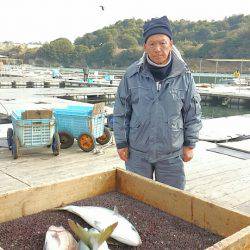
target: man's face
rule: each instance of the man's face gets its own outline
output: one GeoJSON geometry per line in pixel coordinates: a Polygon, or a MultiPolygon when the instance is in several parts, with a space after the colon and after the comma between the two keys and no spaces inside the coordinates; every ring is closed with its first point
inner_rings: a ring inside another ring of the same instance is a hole
{"type": "Polygon", "coordinates": [[[173,43],[167,35],[161,34],[156,34],[149,37],[144,45],[144,50],[152,61],[157,64],[166,64],[168,61],[169,54],[172,49],[173,43]]]}

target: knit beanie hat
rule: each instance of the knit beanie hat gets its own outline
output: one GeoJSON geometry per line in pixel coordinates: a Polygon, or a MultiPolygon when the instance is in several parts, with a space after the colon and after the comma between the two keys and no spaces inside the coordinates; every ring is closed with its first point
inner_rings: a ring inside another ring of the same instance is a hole
{"type": "Polygon", "coordinates": [[[143,36],[145,44],[147,40],[151,35],[160,34],[164,34],[168,36],[171,40],[173,35],[171,30],[169,21],[167,17],[165,16],[164,16],[160,18],[153,18],[145,23],[143,27],[143,36]]]}

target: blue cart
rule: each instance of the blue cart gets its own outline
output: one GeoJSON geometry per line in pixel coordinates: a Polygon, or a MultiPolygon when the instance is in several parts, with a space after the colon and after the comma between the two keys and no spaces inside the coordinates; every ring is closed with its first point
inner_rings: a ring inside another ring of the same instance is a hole
{"type": "MultiPolygon", "coordinates": [[[[58,133],[56,132],[55,119],[53,116],[46,118],[39,118],[29,117],[24,118],[23,114],[28,111],[21,110],[13,111],[11,117],[13,128],[9,128],[7,132],[7,139],[9,148],[12,152],[13,158],[16,159],[19,157],[20,148],[24,148],[47,147],[51,146],[53,154],[56,156],[59,155],[60,149],[60,141],[58,133]]],[[[30,111],[33,115],[37,113],[37,117],[42,116],[43,111],[30,111]]]]}
{"type": "Polygon", "coordinates": [[[56,109],[53,110],[56,119],[57,129],[58,130],[61,144],[61,148],[65,149],[71,147],[76,139],[78,143],[78,145],[83,151],[88,152],[92,151],[95,148],[96,142],[103,145],[109,142],[111,135],[108,129],[104,127],[105,114],[101,112],[95,115],[94,109],[94,105],[90,104],[86,104],[81,106],[67,106],[66,108],[56,109]]]}

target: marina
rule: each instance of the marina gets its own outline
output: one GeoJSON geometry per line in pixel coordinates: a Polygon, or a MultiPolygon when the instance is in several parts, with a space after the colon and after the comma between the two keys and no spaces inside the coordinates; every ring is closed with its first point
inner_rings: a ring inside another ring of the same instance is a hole
{"type": "MultiPolygon", "coordinates": [[[[52,75],[53,69],[49,68],[30,67],[26,65],[8,69],[6,68],[0,72],[0,98],[4,95],[7,99],[15,93],[17,93],[16,89],[26,88],[25,93],[29,96],[62,97],[73,100],[82,99],[85,101],[92,96],[94,98],[98,97],[110,99],[114,98],[119,83],[125,71],[123,70],[106,70],[102,69],[96,70],[92,70],[89,75],[87,80],[85,79],[81,69],[61,69],[59,77],[53,78],[52,75]]],[[[201,96],[204,105],[213,104],[218,105],[222,105],[230,107],[235,106],[239,108],[242,106],[250,107],[250,89],[249,82],[250,76],[244,73],[241,78],[234,78],[229,74],[193,73],[193,75],[197,83],[197,89],[201,96]],[[238,84],[229,84],[229,79],[238,81],[238,84]],[[200,82],[202,78],[203,83],[200,82]]]]}
{"type": "MultiPolygon", "coordinates": [[[[250,216],[250,154],[249,149],[250,125],[250,113],[242,115],[209,119],[203,119],[203,127],[200,134],[200,141],[196,144],[194,159],[185,164],[186,186],[184,193],[191,196],[191,200],[200,199],[205,199],[208,206],[220,206],[227,209],[232,213],[237,213],[250,216]]],[[[48,148],[21,149],[20,158],[14,160],[8,147],[6,135],[8,128],[12,128],[11,123],[0,125],[0,184],[0,197],[8,197],[21,192],[25,195],[26,191],[38,190],[42,187],[47,186],[53,188],[76,179],[88,178],[88,176],[95,175],[99,176],[103,173],[120,169],[125,169],[124,162],[119,159],[116,149],[113,134],[109,143],[105,145],[99,145],[91,152],[83,152],[75,142],[72,147],[60,150],[60,155],[55,157],[48,148]]],[[[69,105],[83,105],[91,100],[102,101],[100,100],[110,101],[114,99],[117,89],[117,83],[102,82],[102,80],[91,83],[83,82],[76,79],[67,80],[57,79],[40,79],[40,83],[35,79],[30,79],[21,86],[17,84],[15,89],[10,82],[0,88],[0,117],[7,119],[12,112],[17,109],[36,110],[43,110],[55,108],[63,108],[69,105]],[[33,80],[34,86],[27,87],[27,83],[33,80]],[[44,85],[46,81],[51,83],[49,87],[44,85]]],[[[203,104],[207,106],[214,104],[218,105],[235,106],[240,110],[242,105],[249,109],[250,87],[246,86],[202,86],[196,85],[202,98],[203,104]]],[[[112,114],[112,108],[105,107],[105,114],[112,114]]],[[[29,202],[27,201],[22,205],[26,207],[29,202]]],[[[9,216],[17,216],[13,213],[9,216]]],[[[46,203],[49,207],[51,204],[46,203]]]]}
{"type": "Polygon", "coordinates": [[[78,88],[56,89],[25,89],[25,91],[20,91],[20,89],[0,89],[0,114],[10,114],[13,109],[24,107],[22,108],[27,108],[32,106],[32,109],[41,108],[45,108],[54,107],[58,105],[60,106],[60,103],[65,103],[70,100],[75,100],[80,99],[85,101],[89,98],[101,98],[114,99],[115,94],[116,92],[116,88],[104,88],[95,87],[91,88],[78,88]],[[60,96],[62,98],[56,98],[60,96]]]}
{"type": "MultiPolygon", "coordinates": [[[[22,89],[4,88],[0,88],[0,100],[1,104],[5,106],[13,102],[21,102],[14,99],[25,99],[28,101],[29,98],[39,98],[38,102],[42,102],[41,98],[55,97],[59,97],[72,100],[81,100],[86,101],[90,98],[97,98],[110,100],[114,99],[117,87],[113,86],[105,87],[93,87],[61,88],[26,88],[25,91],[19,91],[22,89]]],[[[244,88],[240,88],[236,86],[231,87],[218,87],[206,89],[198,87],[198,91],[202,98],[204,105],[208,105],[210,103],[218,105],[222,105],[230,107],[235,105],[239,110],[240,106],[250,107],[250,87],[244,88]]],[[[1,111],[3,109],[0,104],[0,109],[0,113],[5,113],[5,111],[1,111]]],[[[58,98],[54,100],[54,104],[57,101],[59,102],[58,98]]]]}
{"type": "Polygon", "coordinates": [[[166,12],[166,1],[147,3],[143,1],[134,2],[132,10],[128,1],[86,1],[71,2],[41,1],[40,5],[14,0],[1,2],[2,26],[0,44],[0,250],[83,250],[117,250],[121,249],[158,250],[250,250],[250,90],[249,9],[247,3],[234,3],[230,1],[217,1],[216,6],[207,0],[200,5],[193,1],[183,2],[181,18],[177,13],[181,6],[176,2],[171,3],[171,13],[166,12]]]}

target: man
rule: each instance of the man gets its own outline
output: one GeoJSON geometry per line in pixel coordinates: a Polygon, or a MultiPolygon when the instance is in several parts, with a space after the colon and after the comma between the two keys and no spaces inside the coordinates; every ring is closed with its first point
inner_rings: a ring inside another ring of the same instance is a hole
{"type": "Polygon", "coordinates": [[[87,64],[84,68],[83,66],[84,80],[84,82],[87,82],[89,74],[89,68],[87,64]]]}
{"type": "Polygon", "coordinates": [[[172,186],[183,190],[185,186],[185,177],[183,161],[187,162],[191,160],[193,156],[193,149],[198,139],[198,133],[201,128],[201,115],[200,98],[195,88],[195,84],[190,72],[177,49],[173,45],[172,34],[168,20],[166,16],[160,18],[152,19],[144,24],[144,56],[128,68],[120,84],[117,92],[114,110],[114,132],[118,153],[121,159],[125,161],[126,169],[152,179],[155,173],[155,180],[172,186]]]}

